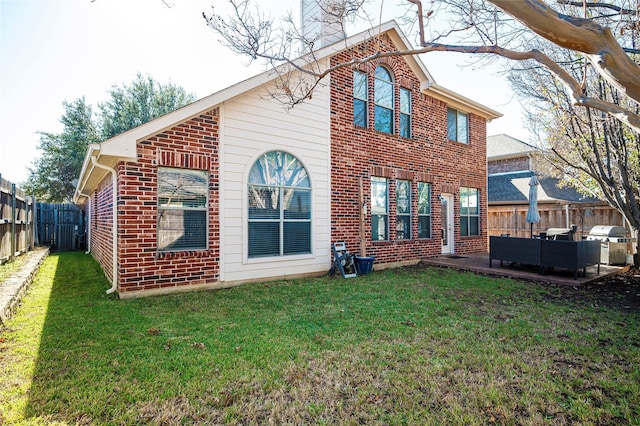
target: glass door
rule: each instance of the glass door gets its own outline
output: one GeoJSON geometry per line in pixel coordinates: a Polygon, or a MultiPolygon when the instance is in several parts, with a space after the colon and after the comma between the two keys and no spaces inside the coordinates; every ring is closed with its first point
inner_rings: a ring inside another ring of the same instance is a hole
{"type": "Polygon", "coordinates": [[[453,227],[454,219],[454,200],[452,194],[441,194],[440,198],[441,204],[441,212],[442,228],[441,232],[442,242],[442,254],[449,254],[454,253],[454,231],[453,227]]]}

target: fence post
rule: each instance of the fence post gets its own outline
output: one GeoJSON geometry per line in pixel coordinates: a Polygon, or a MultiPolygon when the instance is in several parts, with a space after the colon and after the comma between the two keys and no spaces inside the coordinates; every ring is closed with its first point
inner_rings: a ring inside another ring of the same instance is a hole
{"type": "Polygon", "coordinates": [[[40,245],[38,229],[37,207],[36,197],[32,196],[31,197],[33,205],[33,224],[32,222],[33,228],[33,246],[40,245]]]}
{"type": "Polygon", "coordinates": [[[16,227],[16,187],[15,183],[11,183],[12,198],[12,202],[11,225],[11,250],[10,257],[12,260],[15,256],[17,240],[16,227]]]}

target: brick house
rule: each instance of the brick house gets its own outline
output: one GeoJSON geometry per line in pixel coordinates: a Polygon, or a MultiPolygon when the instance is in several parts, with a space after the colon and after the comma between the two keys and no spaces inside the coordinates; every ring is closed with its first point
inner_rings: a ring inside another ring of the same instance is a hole
{"type": "MultiPolygon", "coordinates": [[[[389,57],[352,68],[341,68],[331,73],[315,90],[311,99],[289,110],[265,94],[274,82],[274,75],[269,71],[220,91],[88,149],[77,187],[75,201],[86,206],[90,249],[112,283],[111,290],[123,298],[232,286],[247,282],[327,273],[332,263],[332,243],[344,239],[349,250],[375,257],[376,268],[416,263],[423,258],[456,253],[461,254],[487,250],[486,122],[501,114],[436,84],[417,56],[389,57]]],[[[318,65],[326,67],[357,55],[411,48],[395,22],[382,25],[376,38],[366,32],[323,46],[317,53],[318,65]]]]}

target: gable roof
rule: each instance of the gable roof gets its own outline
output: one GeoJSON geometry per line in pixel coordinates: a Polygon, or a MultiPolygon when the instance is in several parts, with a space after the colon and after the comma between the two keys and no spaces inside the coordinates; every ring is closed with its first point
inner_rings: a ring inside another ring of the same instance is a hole
{"type": "MultiPolygon", "coordinates": [[[[96,167],[94,160],[107,167],[115,167],[120,161],[137,161],[137,143],[216,107],[225,101],[255,89],[277,78],[277,72],[269,70],[195,101],[185,106],[111,138],[98,144],[93,144],[88,147],[80,174],[73,202],[79,202],[95,189],[109,171],[101,167],[96,167]]],[[[408,55],[403,57],[421,82],[421,90],[428,95],[446,102],[454,107],[480,116],[488,120],[494,119],[502,116],[502,114],[490,108],[438,85],[417,55],[408,55]]],[[[381,34],[387,34],[397,47],[402,50],[412,50],[411,45],[395,21],[390,21],[320,49],[314,55],[314,59],[319,62],[381,34]]],[[[304,57],[296,61],[297,66],[305,66],[304,57]]]]}
{"type": "MultiPolygon", "coordinates": [[[[488,178],[488,200],[489,204],[524,204],[529,202],[528,196],[529,192],[529,182],[534,173],[530,171],[516,172],[490,175],[488,178]]],[[[582,203],[595,202],[599,201],[598,199],[582,195],[573,188],[569,187],[558,187],[559,179],[550,177],[538,177],[539,182],[538,189],[538,203],[582,203]]]]}
{"type": "Polygon", "coordinates": [[[513,158],[526,157],[535,152],[539,149],[520,140],[505,134],[491,135],[487,137],[487,160],[490,161],[513,158]]]}

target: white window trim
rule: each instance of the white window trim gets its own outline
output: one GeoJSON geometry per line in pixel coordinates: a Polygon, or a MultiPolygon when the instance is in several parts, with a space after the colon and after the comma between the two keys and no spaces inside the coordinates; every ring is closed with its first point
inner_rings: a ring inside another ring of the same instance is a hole
{"type": "Polygon", "coordinates": [[[241,215],[242,225],[242,234],[240,237],[242,241],[242,265],[252,265],[279,262],[292,262],[298,260],[302,260],[316,258],[315,241],[315,235],[317,234],[315,214],[315,200],[316,194],[314,190],[314,180],[310,173],[305,161],[303,161],[304,155],[302,152],[297,152],[289,147],[280,147],[274,146],[269,149],[255,153],[248,161],[243,174],[242,185],[242,211],[241,215]],[[302,165],[307,171],[307,176],[309,180],[311,192],[310,207],[311,232],[310,239],[310,253],[282,256],[249,257],[249,246],[248,235],[249,229],[248,196],[249,178],[251,170],[256,161],[266,153],[272,151],[280,151],[288,153],[298,159],[302,165]]]}

